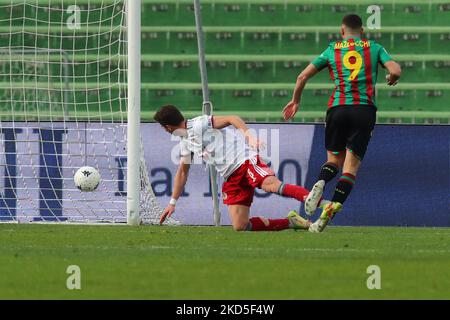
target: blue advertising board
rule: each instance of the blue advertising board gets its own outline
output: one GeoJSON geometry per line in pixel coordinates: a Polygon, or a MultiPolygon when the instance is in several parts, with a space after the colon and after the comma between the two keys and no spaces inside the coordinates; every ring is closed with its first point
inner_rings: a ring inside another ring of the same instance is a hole
{"type": "MultiPolygon", "coordinates": [[[[87,124],[82,126],[69,123],[53,123],[51,127],[44,123],[25,123],[12,127],[4,124],[0,132],[3,151],[0,163],[0,221],[63,221],[74,216],[86,209],[96,213],[95,219],[101,214],[118,221],[124,221],[126,204],[126,165],[125,128],[118,124],[87,124]],[[73,181],[74,172],[87,162],[99,168],[102,180],[97,192],[81,193],[75,187],[73,181]],[[80,150],[85,150],[88,158],[80,157],[80,150]],[[90,132],[89,138],[79,134],[86,131],[90,132]]],[[[343,209],[332,222],[336,225],[359,226],[450,226],[450,126],[399,126],[377,125],[353,190],[343,209]]],[[[321,166],[326,160],[323,125],[281,124],[249,124],[267,144],[268,148],[262,156],[269,160],[278,177],[285,182],[304,186],[310,189],[315,182],[321,166]]],[[[173,181],[177,168],[178,144],[175,138],[166,133],[157,123],[142,124],[142,136],[145,157],[152,186],[159,202],[164,207],[169,201],[173,187],[173,181]]],[[[208,172],[205,165],[198,161],[192,166],[187,185],[177,207],[174,217],[183,224],[200,225],[211,225],[213,208],[208,172]]],[[[291,209],[304,210],[298,201],[259,191],[255,194],[251,215],[277,218],[286,216],[291,209]]],[[[222,225],[230,224],[226,206],[221,203],[222,225]]],[[[337,178],[326,186],[325,198],[331,198],[337,178]]]]}
{"type": "MultiPolygon", "coordinates": [[[[398,126],[378,125],[375,129],[368,149],[357,177],[355,186],[341,214],[337,215],[334,221],[336,225],[402,226],[450,226],[450,162],[449,158],[450,150],[449,146],[450,126],[422,126],[404,125],[398,126]]],[[[317,126],[315,131],[312,154],[310,160],[309,171],[306,185],[311,186],[317,177],[321,165],[326,159],[324,148],[324,130],[323,126],[317,126]]],[[[331,197],[334,185],[330,183],[325,193],[325,197],[331,197]]]]}
{"type": "MultiPolygon", "coordinates": [[[[374,131],[373,136],[352,192],[341,213],[336,216],[333,223],[337,225],[358,226],[450,226],[450,216],[449,197],[450,193],[449,126],[396,126],[378,125],[374,131]]],[[[326,154],[324,146],[324,125],[276,124],[252,124],[249,126],[257,131],[263,129],[279,131],[279,161],[276,173],[281,180],[311,188],[316,180],[322,165],[326,160],[326,154]]],[[[212,224],[212,205],[207,174],[203,165],[197,165],[192,168],[185,195],[179,202],[175,217],[187,224],[212,224]]],[[[155,139],[147,145],[153,183],[162,205],[168,204],[171,189],[167,187],[168,175],[172,179],[177,167],[163,154],[167,153],[167,144],[171,145],[170,137],[161,129],[156,130],[150,125],[146,128],[155,139]],[[163,181],[155,181],[164,176],[163,181]]],[[[303,210],[302,206],[296,201],[258,191],[250,214],[268,217],[283,217],[292,209],[303,210]]],[[[325,198],[331,198],[337,178],[326,186],[325,198]]],[[[225,205],[221,204],[222,224],[230,224],[225,205]]]]}

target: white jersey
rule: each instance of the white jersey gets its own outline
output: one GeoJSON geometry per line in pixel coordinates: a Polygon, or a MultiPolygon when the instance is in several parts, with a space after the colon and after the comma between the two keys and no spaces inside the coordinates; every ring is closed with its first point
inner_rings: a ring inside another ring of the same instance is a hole
{"type": "Polygon", "coordinates": [[[213,128],[213,116],[208,116],[204,115],[188,120],[186,125],[187,131],[187,135],[181,137],[180,145],[181,157],[188,157],[193,154],[202,158],[205,163],[214,165],[221,176],[226,179],[247,160],[256,157],[257,152],[250,150],[245,142],[243,134],[230,130],[219,130],[213,128]]]}

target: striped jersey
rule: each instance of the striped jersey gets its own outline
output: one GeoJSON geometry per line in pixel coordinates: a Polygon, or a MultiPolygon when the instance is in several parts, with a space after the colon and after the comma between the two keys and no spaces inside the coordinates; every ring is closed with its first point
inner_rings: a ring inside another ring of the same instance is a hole
{"type": "Polygon", "coordinates": [[[328,103],[329,108],[342,105],[371,105],[376,107],[375,94],[375,87],[377,79],[378,69],[378,64],[384,65],[388,61],[393,60],[385,49],[379,44],[372,40],[363,39],[356,37],[348,37],[340,41],[333,41],[323,53],[311,62],[319,71],[328,66],[331,79],[334,81],[335,86],[328,103]]]}

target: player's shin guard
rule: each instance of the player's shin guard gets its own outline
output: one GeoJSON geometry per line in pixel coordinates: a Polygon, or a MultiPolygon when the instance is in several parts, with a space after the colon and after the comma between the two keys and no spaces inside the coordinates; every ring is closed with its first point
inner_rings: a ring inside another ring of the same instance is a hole
{"type": "Polygon", "coordinates": [[[253,217],[249,219],[249,223],[247,227],[247,231],[278,231],[286,229],[290,228],[289,227],[289,221],[287,218],[283,219],[267,219],[268,223],[267,226],[264,222],[260,217],[253,217]]]}
{"type": "Polygon", "coordinates": [[[338,202],[342,204],[345,202],[352,189],[355,182],[356,177],[353,175],[349,173],[344,173],[340,178],[336,186],[334,195],[332,199],[332,202],[338,202]]]}
{"type": "Polygon", "coordinates": [[[299,201],[304,202],[309,193],[310,192],[306,189],[302,187],[296,185],[286,184],[282,183],[278,191],[278,194],[285,197],[293,198],[299,201]]]}
{"type": "Polygon", "coordinates": [[[335,165],[333,163],[327,162],[322,167],[317,181],[324,180],[326,184],[328,182],[330,181],[338,174],[339,170],[339,168],[335,165]]]}

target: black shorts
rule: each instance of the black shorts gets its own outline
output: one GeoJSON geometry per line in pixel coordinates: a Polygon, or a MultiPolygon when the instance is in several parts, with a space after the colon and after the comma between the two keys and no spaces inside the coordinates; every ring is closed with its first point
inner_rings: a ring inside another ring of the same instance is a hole
{"type": "Polygon", "coordinates": [[[376,122],[376,108],[372,106],[362,105],[356,105],[352,106],[339,106],[330,108],[327,112],[326,121],[326,130],[325,145],[327,150],[333,152],[340,152],[348,149],[355,154],[358,158],[362,160],[364,156],[376,122]]]}

